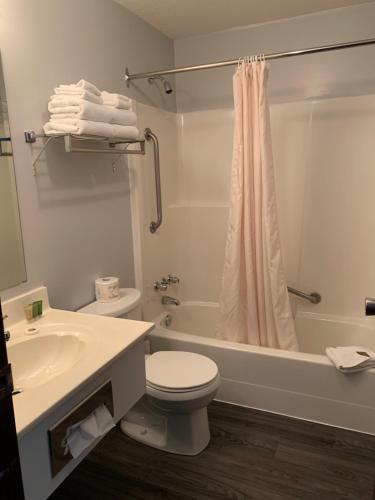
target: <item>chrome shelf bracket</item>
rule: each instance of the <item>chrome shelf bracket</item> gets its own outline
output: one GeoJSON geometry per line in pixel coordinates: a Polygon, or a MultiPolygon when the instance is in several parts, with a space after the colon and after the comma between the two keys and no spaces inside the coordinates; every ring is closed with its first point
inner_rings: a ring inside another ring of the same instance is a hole
{"type": "Polygon", "coordinates": [[[140,155],[145,155],[145,139],[133,140],[125,140],[93,136],[89,136],[70,134],[57,134],[53,135],[39,134],[32,130],[29,130],[24,133],[26,143],[33,144],[39,139],[47,139],[38,153],[32,161],[33,175],[36,175],[36,164],[39,160],[41,155],[46,149],[49,143],[53,140],[64,138],[65,151],[68,153],[78,152],[83,153],[112,154],[121,155],[129,155],[133,154],[140,155]],[[106,147],[89,148],[91,147],[78,147],[74,144],[79,141],[87,145],[88,142],[104,145],[106,147]],[[129,149],[129,145],[138,145],[138,149],[129,149]]]}

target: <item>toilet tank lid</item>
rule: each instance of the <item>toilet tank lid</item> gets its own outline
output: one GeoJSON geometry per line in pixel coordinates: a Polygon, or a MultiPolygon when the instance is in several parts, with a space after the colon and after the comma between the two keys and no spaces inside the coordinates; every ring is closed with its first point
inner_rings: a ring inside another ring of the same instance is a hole
{"type": "Polygon", "coordinates": [[[119,317],[136,308],[141,302],[141,293],[138,289],[130,288],[120,288],[120,297],[113,301],[104,303],[102,302],[95,301],[78,310],[77,312],[81,313],[99,315],[115,317],[119,317]]]}

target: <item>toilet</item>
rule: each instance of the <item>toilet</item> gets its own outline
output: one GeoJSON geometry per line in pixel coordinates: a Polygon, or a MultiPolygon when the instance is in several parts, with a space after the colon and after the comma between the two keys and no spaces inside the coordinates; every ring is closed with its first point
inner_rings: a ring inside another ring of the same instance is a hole
{"type": "MultiPolygon", "coordinates": [[[[211,402],[220,386],[220,376],[216,363],[207,357],[196,353],[177,351],[159,351],[146,356],[145,362],[146,374],[146,393],[121,421],[121,429],[128,436],[147,445],[172,453],[186,455],[196,455],[205,449],[210,440],[210,435],[207,412],[207,405],[211,402]]],[[[107,303],[94,302],[77,311],[81,313],[103,315],[127,319],[141,320],[141,295],[140,290],[125,288],[120,290],[120,299],[107,303]]]]}

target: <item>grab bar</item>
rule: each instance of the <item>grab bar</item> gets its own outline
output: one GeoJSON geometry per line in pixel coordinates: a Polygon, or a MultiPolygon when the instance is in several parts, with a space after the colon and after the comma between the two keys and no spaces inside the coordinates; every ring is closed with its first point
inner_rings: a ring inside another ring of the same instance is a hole
{"type": "Polygon", "coordinates": [[[157,220],[150,223],[149,228],[151,233],[155,233],[162,223],[162,210],[161,187],[160,173],[159,152],[159,144],[156,135],[152,132],[150,128],[146,128],[144,132],[146,141],[152,140],[153,144],[154,150],[154,162],[155,176],[156,198],[157,220]]]}
{"type": "Polygon", "coordinates": [[[287,288],[289,293],[293,294],[306,300],[314,304],[318,304],[321,302],[322,298],[320,294],[316,292],[311,292],[313,293],[308,294],[304,292],[288,286],[287,288]]]}

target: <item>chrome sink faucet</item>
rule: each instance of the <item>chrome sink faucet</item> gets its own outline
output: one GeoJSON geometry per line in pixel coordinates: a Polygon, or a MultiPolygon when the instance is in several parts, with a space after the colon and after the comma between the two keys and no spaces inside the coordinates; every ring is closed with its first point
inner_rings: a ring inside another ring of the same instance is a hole
{"type": "Polygon", "coordinates": [[[180,301],[178,299],[168,296],[163,296],[162,299],[162,304],[165,305],[173,305],[177,306],[180,305],[180,301]]]}
{"type": "MultiPolygon", "coordinates": [[[[4,331],[4,338],[6,342],[10,340],[10,332],[8,331],[4,331]]],[[[3,315],[5,316],[2,316],[3,321],[8,318],[8,315],[3,315]]]]}

